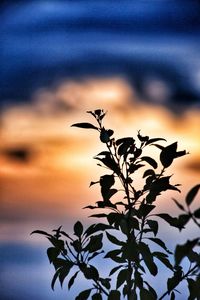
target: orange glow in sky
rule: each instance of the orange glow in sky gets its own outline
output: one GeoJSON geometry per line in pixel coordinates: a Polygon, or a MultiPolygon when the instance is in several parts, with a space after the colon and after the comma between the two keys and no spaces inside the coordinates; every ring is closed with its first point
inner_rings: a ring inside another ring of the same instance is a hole
{"type": "Polygon", "coordinates": [[[29,105],[20,105],[6,109],[2,112],[0,133],[1,137],[0,151],[1,207],[1,217],[2,223],[19,222],[26,220],[38,222],[47,219],[64,219],[68,216],[75,218],[82,213],[81,207],[99,201],[98,189],[89,189],[90,180],[98,180],[103,171],[96,164],[92,158],[104,148],[95,132],[69,127],[73,123],[85,121],[93,122],[91,116],[86,114],[87,110],[102,108],[108,112],[105,122],[106,127],[114,129],[116,137],[135,136],[140,129],[143,134],[153,137],[163,137],[167,139],[168,144],[178,140],[180,150],[187,149],[191,154],[178,160],[171,172],[175,174],[175,183],[183,183],[183,191],[187,191],[191,186],[199,182],[200,174],[200,137],[199,133],[200,125],[200,113],[196,110],[189,110],[182,115],[177,117],[161,105],[154,106],[139,102],[133,90],[124,79],[116,78],[109,78],[105,79],[90,79],[78,82],[64,82],[52,90],[41,90],[36,93],[29,105]],[[19,150],[23,150],[22,158],[12,153],[19,150]]]}

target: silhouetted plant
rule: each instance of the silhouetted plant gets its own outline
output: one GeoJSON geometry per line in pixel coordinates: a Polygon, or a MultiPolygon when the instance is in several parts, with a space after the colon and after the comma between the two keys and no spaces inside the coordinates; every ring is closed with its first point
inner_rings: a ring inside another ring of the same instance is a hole
{"type": "Polygon", "coordinates": [[[100,186],[102,199],[84,208],[101,211],[90,216],[97,219],[101,219],[105,221],[96,223],[85,229],[79,220],[74,224],[74,233],[71,237],[60,227],[51,234],[40,230],[32,232],[44,235],[52,245],[47,251],[47,255],[55,270],[51,285],[53,290],[57,278],[61,285],[68,276],[68,290],[72,287],[78,275],[82,273],[87,281],[91,281],[91,288],[84,290],[75,299],[82,300],[86,299],[99,300],[103,299],[114,300],[125,298],[129,300],[142,299],[140,300],[162,299],[168,296],[172,300],[176,298],[177,288],[182,281],[186,280],[189,293],[189,300],[200,299],[200,256],[199,252],[200,238],[188,240],[183,245],[176,245],[174,254],[167,247],[163,237],[159,238],[159,220],[164,220],[168,225],[176,228],[181,232],[191,219],[200,228],[200,207],[193,212],[190,208],[193,201],[198,192],[200,185],[193,187],[186,196],[184,205],[173,198],[174,202],[182,212],[179,216],[174,217],[166,213],[152,213],[159,204],[157,199],[162,193],[168,190],[180,191],[177,184],[171,184],[171,175],[165,175],[166,171],[176,158],[186,155],[186,151],[177,151],[177,142],[164,146],[160,144],[167,141],[162,138],[151,138],[141,135],[140,130],[137,135],[137,141],[130,136],[115,140],[113,130],[103,127],[103,120],[106,113],[102,110],[88,111],[94,118],[97,124],[85,123],[77,123],[71,126],[96,130],[106,149],[95,156],[99,166],[106,168],[107,172],[97,181],[91,182],[90,186],[96,184],[100,186]],[[171,276],[162,283],[164,293],[158,296],[156,291],[145,278],[146,273],[155,278],[158,273],[158,261],[171,272],[171,276]],[[103,260],[111,259],[116,265],[109,272],[107,277],[102,277],[92,261],[100,255],[103,260]],[[143,153],[151,147],[156,147],[160,153],[158,161],[143,153]],[[112,244],[111,249],[102,257],[105,238],[112,244]],[[141,170],[142,171],[143,188],[139,188],[137,180],[141,170]],[[186,271],[181,264],[185,258],[189,261],[189,267],[186,271]],[[156,245],[159,249],[154,251],[156,245]],[[73,276],[70,271],[74,271],[73,276]]]}

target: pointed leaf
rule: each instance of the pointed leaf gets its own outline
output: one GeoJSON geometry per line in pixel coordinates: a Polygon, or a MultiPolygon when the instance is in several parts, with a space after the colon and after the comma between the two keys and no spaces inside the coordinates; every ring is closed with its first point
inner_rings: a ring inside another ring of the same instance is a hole
{"type": "Polygon", "coordinates": [[[167,253],[172,254],[171,250],[170,252],[169,250],[166,246],[165,244],[161,239],[157,238],[149,238],[149,240],[150,240],[157,244],[164,249],[167,253]]]}
{"type": "Polygon", "coordinates": [[[54,290],[55,283],[59,275],[60,271],[61,268],[59,268],[55,273],[52,280],[51,285],[52,290],[54,290]]]}
{"type": "Polygon", "coordinates": [[[111,290],[108,297],[108,300],[120,300],[120,292],[116,290],[111,290]]]}
{"type": "Polygon", "coordinates": [[[109,276],[113,275],[113,274],[121,268],[122,268],[121,264],[120,266],[115,267],[110,271],[109,276]]]}
{"type": "Polygon", "coordinates": [[[153,256],[159,260],[161,262],[169,269],[172,271],[174,270],[173,266],[172,265],[168,259],[166,254],[161,252],[153,252],[153,256]]]}
{"type": "Polygon", "coordinates": [[[72,267],[73,267],[73,263],[69,261],[67,262],[66,262],[64,266],[61,268],[60,269],[59,275],[59,279],[61,286],[61,288],[65,279],[69,273],[72,267]]]}
{"type": "Polygon", "coordinates": [[[175,300],[175,293],[172,291],[170,298],[170,300],[175,300]]]}
{"type": "Polygon", "coordinates": [[[157,267],[153,260],[153,256],[150,250],[148,245],[143,242],[140,242],[138,246],[139,246],[139,249],[141,253],[145,263],[150,272],[153,276],[156,276],[158,271],[157,267]]]}
{"type": "Polygon", "coordinates": [[[51,247],[47,249],[47,255],[49,259],[50,264],[51,263],[57,258],[61,251],[60,249],[53,247],[51,247]]]}
{"type": "Polygon", "coordinates": [[[85,122],[81,123],[76,123],[70,126],[73,127],[77,127],[87,129],[93,129],[98,130],[98,128],[92,124],[90,123],[85,122]]]}
{"type": "Polygon", "coordinates": [[[146,156],[141,157],[141,160],[144,161],[145,161],[149,164],[155,169],[157,168],[157,163],[153,158],[146,156]]]}
{"type": "Polygon", "coordinates": [[[74,226],[74,234],[78,237],[80,237],[82,235],[83,231],[83,226],[81,222],[79,221],[77,221],[74,226]]]}
{"type": "Polygon", "coordinates": [[[153,138],[149,139],[146,143],[146,145],[154,143],[158,141],[162,141],[160,140],[165,141],[167,140],[163,138],[153,138]]]}
{"type": "Polygon", "coordinates": [[[182,270],[179,266],[179,269],[178,267],[175,273],[174,271],[174,275],[170,278],[168,278],[167,283],[167,287],[169,292],[176,288],[176,287],[182,280],[182,270]]]}
{"type": "Polygon", "coordinates": [[[176,199],[172,198],[172,199],[180,210],[184,211],[184,209],[183,205],[179,203],[176,199]]]}
{"type": "Polygon", "coordinates": [[[198,209],[194,211],[194,214],[195,218],[199,219],[200,217],[200,208],[198,208],[198,209]]]}
{"type": "Polygon", "coordinates": [[[125,245],[123,244],[125,243],[119,240],[114,236],[107,232],[106,233],[107,237],[110,242],[117,245],[121,246],[125,245]]]}
{"type": "Polygon", "coordinates": [[[188,206],[192,203],[200,188],[200,184],[199,184],[195,186],[189,191],[189,192],[186,197],[186,203],[188,206]]]}
{"type": "Polygon", "coordinates": [[[92,289],[88,289],[83,291],[74,299],[77,300],[87,300],[89,297],[92,289]]]}
{"type": "Polygon", "coordinates": [[[32,234],[30,235],[35,234],[40,234],[45,235],[49,237],[51,237],[53,236],[44,231],[40,230],[36,230],[30,233],[32,234]]]}
{"type": "Polygon", "coordinates": [[[93,293],[92,300],[102,300],[102,297],[100,293],[95,293],[94,295],[93,293]]]}
{"type": "Polygon", "coordinates": [[[127,276],[128,274],[127,269],[122,269],[119,273],[117,277],[116,289],[117,289],[127,280],[127,276]]]}
{"type": "Polygon", "coordinates": [[[157,235],[158,231],[158,222],[154,220],[147,220],[147,223],[152,231],[153,231],[155,237],[157,235]]]}
{"type": "Polygon", "coordinates": [[[152,176],[155,177],[155,173],[153,169],[149,169],[145,171],[143,175],[143,179],[144,178],[148,176],[152,176]]]}
{"type": "Polygon", "coordinates": [[[144,288],[140,289],[140,299],[145,300],[156,300],[157,298],[157,296],[156,298],[154,294],[153,294],[148,290],[144,288]]]}
{"type": "Polygon", "coordinates": [[[178,266],[182,260],[185,256],[188,256],[193,249],[197,244],[199,240],[198,238],[190,241],[189,239],[185,244],[181,245],[177,245],[175,252],[175,262],[178,266]]]}
{"type": "Polygon", "coordinates": [[[103,234],[101,233],[102,234],[91,236],[90,239],[89,243],[86,246],[84,250],[87,251],[91,252],[89,253],[95,252],[101,249],[103,245],[102,242],[103,234]]]}
{"type": "Polygon", "coordinates": [[[75,280],[79,272],[78,270],[70,279],[68,283],[68,290],[70,290],[70,289],[74,283],[75,280]]]}

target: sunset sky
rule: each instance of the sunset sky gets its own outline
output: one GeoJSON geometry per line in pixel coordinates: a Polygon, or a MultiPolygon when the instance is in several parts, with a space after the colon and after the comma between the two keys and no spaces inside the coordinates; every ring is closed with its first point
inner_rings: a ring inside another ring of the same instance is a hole
{"type": "MultiPolygon", "coordinates": [[[[89,188],[90,181],[98,180],[103,171],[97,166],[93,157],[103,149],[98,137],[95,132],[69,127],[74,123],[93,120],[85,111],[101,108],[108,112],[105,121],[106,127],[114,129],[116,137],[136,136],[138,130],[151,137],[165,137],[168,144],[178,141],[180,150],[186,149],[190,154],[176,161],[169,175],[173,174],[174,183],[181,183],[182,194],[170,193],[162,199],[160,210],[168,209],[174,214],[175,208],[169,198],[183,199],[189,188],[200,182],[200,5],[198,1],[170,1],[166,0],[138,1],[91,1],[45,1],[9,1],[0,5],[2,25],[1,39],[2,43],[0,83],[0,223],[0,261],[2,265],[0,272],[0,293],[4,300],[33,299],[42,300],[65,299],[67,290],[51,292],[50,287],[51,269],[45,255],[45,250],[48,244],[38,236],[30,236],[30,232],[35,229],[51,230],[61,225],[70,231],[75,221],[80,219],[87,224],[87,213],[82,207],[97,202],[100,196],[98,188],[89,188]]],[[[195,235],[195,230],[190,226],[190,233],[195,235]]],[[[158,152],[151,152],[156,157],[158,152]]]]}

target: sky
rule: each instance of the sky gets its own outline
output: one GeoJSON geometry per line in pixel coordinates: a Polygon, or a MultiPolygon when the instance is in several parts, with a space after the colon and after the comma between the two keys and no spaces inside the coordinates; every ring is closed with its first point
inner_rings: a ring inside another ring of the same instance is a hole
{"type": "MultiPolygon", "coordinates": [[[[55,293],[50,290],[50,281],[53,271],[47,260],[45,253],[48,243],[37,236],[30,236],[30,232],[35,229],[51,230],[61,225],[69,232],[77,218],[88,224],[87,212],[81,208],[97,201],[99,190],[95,188],[89,188],[90,181],[97,180],[102,173],[92,158],[99,152],[103,150],[96,134],[70,127],[73,123],[92,120],[86,111],[98,108],[107,110],[106,125],[114,130],[117,137],[137,135],[137,130],[152,137],[165,137],[169,143],[177,141],[181,150],[185,149],[191,153],[187,157],[179,159],[172,170],[174,182],[182,184],[182,195],[169,194],[160,205],[160,210],[168,209],[170,198],[176,196],[180,201],[191,186],[199,183],[200,173],[200,50],[200,1],[157,0],[119,1],[42,1],[3,1],[0,5],[1,29],[0,38],[1,42],[0,59],[1,63],[0,80],[0,189],[0,259],[2,267],[0,273],[0,293],[4,300],[33,299],[65,299],[68,290],[57,287],[55,293]]],[[[188,234],[199,234],[190,225],[188,234]]],[[[172,244],[174,236],[171,232],[168,236],[168,242],[172,244]]],[[[185,238],[186,234],[182,234],[180,240],[185,238]]],[[[173,213],[176,207],[170,206],[173,213]]]]}

